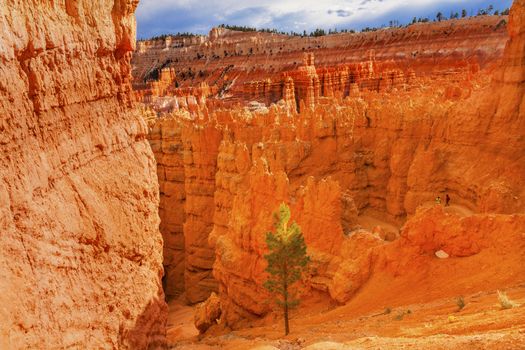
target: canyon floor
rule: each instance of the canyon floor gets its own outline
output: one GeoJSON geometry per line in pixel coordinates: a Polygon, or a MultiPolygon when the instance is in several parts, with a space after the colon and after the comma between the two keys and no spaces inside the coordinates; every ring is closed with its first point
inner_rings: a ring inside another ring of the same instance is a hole
{"type": "Polygon", "coordinates": [[[298,311],[292,316],[291,325],[292,330],[290,335],[283,337],[282,324],[278,322],[262,326],[236,331],[216,330],[216,334],[207,335],[199,337],[197,331],[193,326],[193,307],[183,306],[177,301],[170,303],[170,315],[168,323],[168,339],[173,349],[249,349],[253,348],[270,349],[303,349],[409,349],[525,349],[525,282],[506,290],[508,297],[521,306],[510,309],[503,310],[498,301],[497,291],[486,291],[464,296],[465,306],[460,312],[454,298],[442,298],[429,303],[420,303],[391,307],[389,312],[379,299],[371,312],[362,313],[351,303],[314,315],[298,316],[303,310],[298,311]]]}
{"type": "Polygon", "coordinates": [[[137,0],[4,1],[0,7],[0,330],[0,350],[37,349],[282,349],[525,349],[525,0],[514,0],[510,13],[414,24],[357,33],[304,36],[213,28],[208,35],[168,35],[135,43],[137,0]],[[295,286],[302,303],[291,315],[291,334],[284,336],[282,317],[264,283],[268,280],[267,233],[275,229],[274,215],[283,203],[290,207],[290,219],[300,226],[310,263],[295,286]],[[503,310],[498,291],[505,292],[515,304],[503,310]],[[451,198],[451,207],[435,204],[436,196],[451,198]],[[466,306],[459,310],[461,296],[466,306]]]}
{"type": "MultiPolygon", "coordinates": [[[[485,290],[455,297],[429,297],[428,287],[410,278],[399,277],[391,286],[382,275],[373,279],[357,293],[354,299],[345,305],[338,305],[322,297],[309,301],[293,312],[291,318],[291,334],[283,336],[283,324],[277,312],[240,330],[233,330],[219,325],[212,327],[205,335],[200,335],[194,324],[194,308],[187,305],[183,295],[169,303],[168,340],[171,349],[229,349],[233,350],[248,349],[285,349],[289,350],[302,349],[449,349],[525,349],[525,276],[516,276],[516,284],[503,290],[515,306],[509,309],[503,309],[498,299],[498,290],[485,290]],[[465,307],[459,310],[458,297],[463,297],[465,307]],[[388,299],[383,298],[385,290],[393,286],[388,299]]],[[[384,232],[399,232],[400,226],[388,223],[370,213],[359,217],[359,223],[365,230],[380,226],[384,232]]],[[[444,208],[446,213],[466,217],[474,214],[468,209],[456,203],[444,208]]],[[[445,289],[455,282],[441,276],[435,276],[445,289]]],[[[429,202],[421,206],[427,208],[435,205],[429,202]]],[[[496,261],[497,256],[490,256],[490,261],[496,261]]]]}

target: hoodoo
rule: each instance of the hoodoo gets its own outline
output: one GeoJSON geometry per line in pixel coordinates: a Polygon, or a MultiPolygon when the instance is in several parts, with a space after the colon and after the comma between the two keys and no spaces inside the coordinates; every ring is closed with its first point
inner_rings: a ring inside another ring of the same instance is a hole
{"type": "MultiPolygon", "coordinates": [[[[135,42],[137,0],[4,0],[0,10],[0,226],[0,349],[376,349],[525,349],[525,32],[525,0],[515,0],[510,11],[496,11],[492,5],[473,16],[453,12],[447,20],[440,11],[435,21],[415,18],[410,24],[351,31],[316,31],[309,35],[228,25],[212,28],[207,36],[186,33],[135,42]]],[[[352,11],[326,9],[323,14],[352,17],[352,11]]],[[[148,3],[152,15],[157,5],[167,11],[166,1],[148,3]]],[[[374,2],[360,2],[359,11],[370,10],[374,2]]],[[[226,17],[244,13],[233,5],[226,17]]]]}
{"type": "Polygon", "coordinates": [[[260,32],[238,32],[222,28],[213,29],[209,36],[179,37],[141,41],[132,61],[133,67],[134,87],[140,100],[158,109],[173,109],[174,95],[183,106],[190,95],[198,100],[210,96],[220,96],[222,102],[229,105],[254,101],[275,103],[282,99],[289,102],[290,78],[295,82],[295,99],[308,101],[317,96],[352,96],[358,90],[386,91],[421,84],[421,78],[441,79],[450,84],[466,74],[472,76],[480,70],[488,67],[501,57],[507,38],[506,24],[509,16],[483,16],[461,20],[415,24],[404,28],[390,29],[361,33],[342,33],[317,37],[302,37],[260,32]],[[312,84],[311,92],[306,88],[312,84]]]}
{"type": "Polygon", "coordinates": [[[150,125],[149,138],[157,161],[161,195],[161,230],[165,238],[166,290],[170,299],[184,294],[189,304],[214,296],[198,310],[200,331],[260,326],[262,334],[269,332],[265,325],[275,313],[265,288],[265,233],[272,228],[272,215],[283,201],[291,207],[292,217],[302,229],[312,266],[303,279],[299,292],[306,305],[301,311],[310,315],[319,309],[334,309],[319,319],[311,316],[310,325],[330,320],[331,314],[342,318],[373,313],[379,307],[435,302],[460,295],[515,287],[525,281],[523,233],[525,229],[525,126],[523,122],[523,1],[515,1],[510,16],[487,16],[412,25],[357,34],[343,33],[317,37],[297,37],[261,32],[238,32],[222,28],[213,29],[209,36],[177,37],[142,42],[133,59],[134,86],[150,125]],[[205,319],[208,308],[210,314],[221,319],[205,319]]]}

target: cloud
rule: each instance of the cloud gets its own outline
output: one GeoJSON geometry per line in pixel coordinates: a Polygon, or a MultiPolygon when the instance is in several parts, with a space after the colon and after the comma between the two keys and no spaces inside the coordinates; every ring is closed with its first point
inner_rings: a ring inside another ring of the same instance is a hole
{"type": "Polygon", "coordinates": [[[245,24],[250,26],[259,28],[263,27],[267,27],[271,26],[274,21],[274,16],[268,8],[260,6],[255,7],[250,7],[238,10],[233,12],[227,16],[224,20],[229,23],[241,24],[245,24]],[[244,23],[246,19],[251,19],[249,24],[244,23]]]}
{"type": "Polygon", "coordinates": [[[350,17],[353,13],[354,12],[340,9],[338,10],[328,10],[328,14],[335,14],[339,17],[350,17]]]}
{"type": "MultiPolygon", "coordinates": [[[[352,28],[359,29],[365,26],[379,26],[393,20],[398,20],[403,23],[411,20],[413,16],[434,18],[437,11],[445,13],[465,7],[469,11],[476,11],[483,6],[487,6],[494,0],[417,0],[358,0],[242,0],[141,0],[137,12],[139,38],[166,33],[187,32],[207,33],[211,27],[224,23],[227,24],[244,25],[260,28],[274,28],[284,31],[310,31],[316,28],[352,28]]],[[[500,0],[497,5],[501,8],[510,6],[512,0],[500,0]]]]}

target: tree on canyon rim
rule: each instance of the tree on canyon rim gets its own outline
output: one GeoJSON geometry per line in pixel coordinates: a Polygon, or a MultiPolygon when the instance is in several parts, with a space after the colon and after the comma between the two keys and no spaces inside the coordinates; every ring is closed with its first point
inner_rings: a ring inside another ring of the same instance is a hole
{"type": "Polygon", "coordinates": [[[297,306],[299,302],[290,291],[292,285],[300,279],[310,260],[306,252],[307,248],[299,225],[295,222],[288,226],[292,214],[289,207],[286,204],[282,203],[279,208],[278,213],[275,214],[275,232],[268,232],[266,236],[266,242],[270,253],[264,256],[268,263],[266,270],[270,275],[264,285],[272,294],[276,296],[276,303],[283,308],[284,314],[285,335],[289,335],[289,310],[297,306]]]}

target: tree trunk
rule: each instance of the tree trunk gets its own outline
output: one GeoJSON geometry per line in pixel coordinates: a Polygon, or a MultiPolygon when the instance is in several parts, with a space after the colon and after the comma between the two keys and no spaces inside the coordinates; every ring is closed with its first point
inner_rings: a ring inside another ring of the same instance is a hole
{"type": "Polygon", "coordinates": [[[285,332],[285,336],[289,334],[289,327],[288,302],[287,277],[288,277],[287,270],[287,266],[285,263],[284,268],[283,280],[284,300],[284,312],[285,332]]]}
{"type": "Polygon", "coordinates": [[[285,300],[284,308],[284,312],[285,330],[285,336],[289,334],[289,323],[288,310],[287,297],[285,300]]]}

